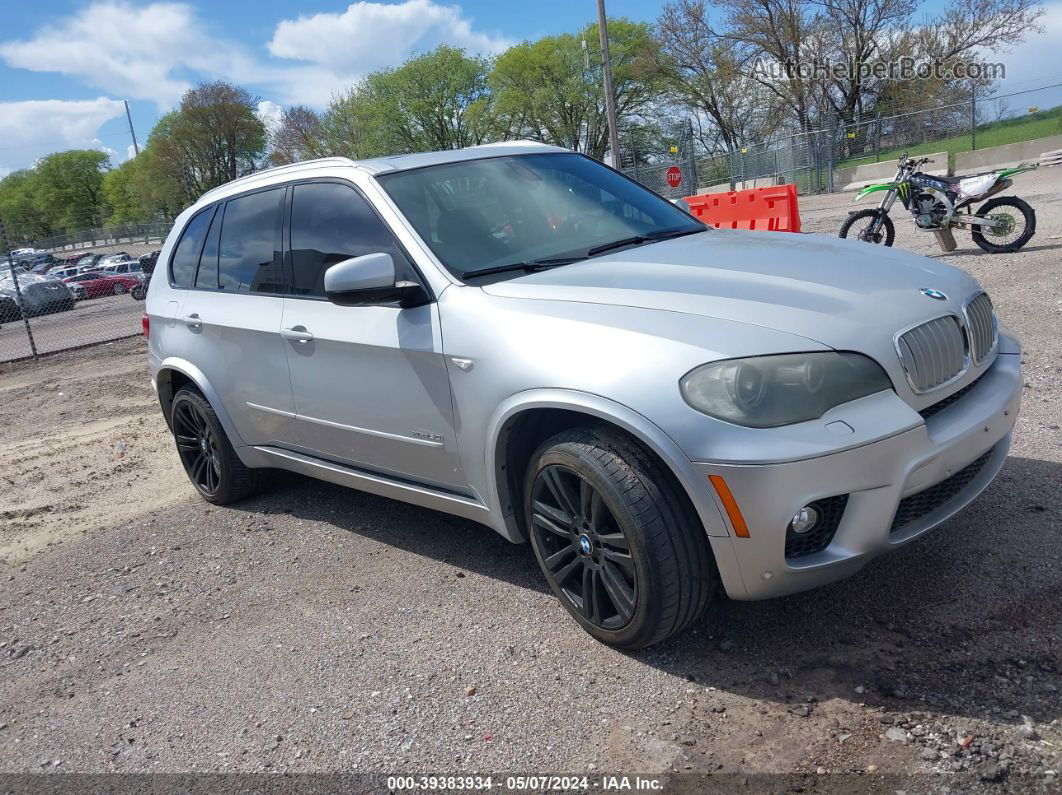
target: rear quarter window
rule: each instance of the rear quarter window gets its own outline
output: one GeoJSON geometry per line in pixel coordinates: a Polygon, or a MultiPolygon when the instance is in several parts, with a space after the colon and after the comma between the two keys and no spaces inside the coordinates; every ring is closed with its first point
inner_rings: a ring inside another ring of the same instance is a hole
{"type": "Polygon", "coordinates": [[[185,227],[171,260],[171,282],[174,287],[181,288],[191,288],[194,282],[197,267],[204,240],[208,230],[211,218],[214,212],[214,207],[210,207],[195,215],[185,227]]]}

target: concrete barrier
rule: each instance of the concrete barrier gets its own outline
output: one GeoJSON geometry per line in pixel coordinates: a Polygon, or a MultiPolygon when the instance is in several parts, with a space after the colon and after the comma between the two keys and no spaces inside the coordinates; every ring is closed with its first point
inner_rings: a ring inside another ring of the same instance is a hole
{"type": "Polygon", "coordinates": [[[1037,162],[1042,154],[1062,147],[1062,134],[1038,139],[965,152],[955,154],[955,175],[961,175],[1013,167],[1022,162],[1037,162]]]}
{"type": "Polygon", "coordinates": [[[697,194],[706,194],[725,193],[734,190],[739,191],[757,188],[770,187],[781,184],[785,184],[785,179],[782,177],[761,177],[761,178],[745,180],[735,180],[732,189],[729,181],[698,189],[697,194]]]}
{"type": "MultiPolygon", "coordinates": [[[[890,160],[856,166],[849,182],[842,187],[841,191],[854,191],[875,183],[885,182],[892,179],[896,172],[899,159],[890,160]]],[[[936,176],[945,176],[949,175],[948,152],[938,152],[927,155],[916,155],[915,158],[928,157],[932,160],[919,170],[924,173],[936,176]]],[[[849,168],[837,171],[849,172],[849,168]]]]}

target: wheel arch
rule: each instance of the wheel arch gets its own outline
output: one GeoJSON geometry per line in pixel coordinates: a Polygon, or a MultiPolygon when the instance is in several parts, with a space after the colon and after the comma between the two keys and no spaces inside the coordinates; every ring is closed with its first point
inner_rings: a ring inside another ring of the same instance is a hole
{"type": "Polygon", "coordinates": [[[690,500],[708,536],[727,536],[728,532],[719,510],[706,487],[702,487],[692,463],[673,440],[656,425],[630,408],[593,394],[561,389],[544,389],[518,393],[499,406],[489,424],[486,467],[490,502],[504,522],[504,529],[498,528],[510,541],[521,542],[528,540],[520,507],[524,476],[529,458],[544,440],[565,429],[590,422],[604,423],[630,436],[648,450],[674,478],[690,500]]]}
{"type": "Polygon", "coordinates": [[[155,376],[155,383],[158,396],[167,425],[171,423],[171,409],[174,395],[183,387],[190,385],[197,389],[210,404],[222,425],[225,432],[234,448],[238,449],[244,445],[224,407],[217,393],[201,370],[185,360],[171,357],[163,360],[155,376]]]}

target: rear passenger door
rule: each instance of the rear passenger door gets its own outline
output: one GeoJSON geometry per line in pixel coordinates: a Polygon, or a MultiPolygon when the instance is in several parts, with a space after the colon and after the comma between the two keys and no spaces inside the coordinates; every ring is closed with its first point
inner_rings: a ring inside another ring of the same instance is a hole
{"type": "Polygon", "coordinates": [[[171,278],[175,287],[184,288],[176,322],[185,348],[184,357],[201,369],[216,391],[245,444],[266,444],[283,440],[295,411],[284,347],[279,334],[286,286],[281,245],[286,188],[281,186],[239,195],[204,210],[190,221],[173,255],[171,278]]]}
{"type": "Polygon", "coordinates": [[[365,198],[350,183],[334,180],[301,182],[291,185],[289,235],[291,293],[285,302],[283,327],[298,421],[291,441],[298,447],[330,459],[347,462],[363,468],[437,486],[456,488],[468,486],[458,459],[449,381],[442,355],[442,343],[436,303],[404,309],[396,305],[350,307],[334,305],[324,297],[323,276],[329,266],[352,257],[382,252],[392,255],[399,280],[422,280],[399,243],[365,198]]]}

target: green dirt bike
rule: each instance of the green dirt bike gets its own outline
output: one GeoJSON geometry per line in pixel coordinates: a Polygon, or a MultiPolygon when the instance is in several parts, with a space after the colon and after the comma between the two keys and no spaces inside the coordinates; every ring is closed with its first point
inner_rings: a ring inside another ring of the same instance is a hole
{"type": "Polygon", "coordinates": [[[933,161],[929,158],[911,159],[905,153],[900,159],[895,177],[887,183],[869,185],[858,192],[854,202],[876,192],[885,192],[879,207],[852,212],[840,229],[840,238],[850,237],[876,244],[893,245],[896,230],[888,214],[897,196],[922,230],[934,232],[941,249],[947,252],[957,248],[952,230],[956,228],[969,229],[976,244],[988,253],[1015,252],[1022,248],[1035,233],[1035,212],[1028,203],[1017,197],[999,197],[986,202],[974,211],[972,206],[1010,187],[1013,175],[1038,168],[1035,164],[1022,164],[1016,167],[962,177],[937,177],[915,171],[920,165],[933,161]]]}

